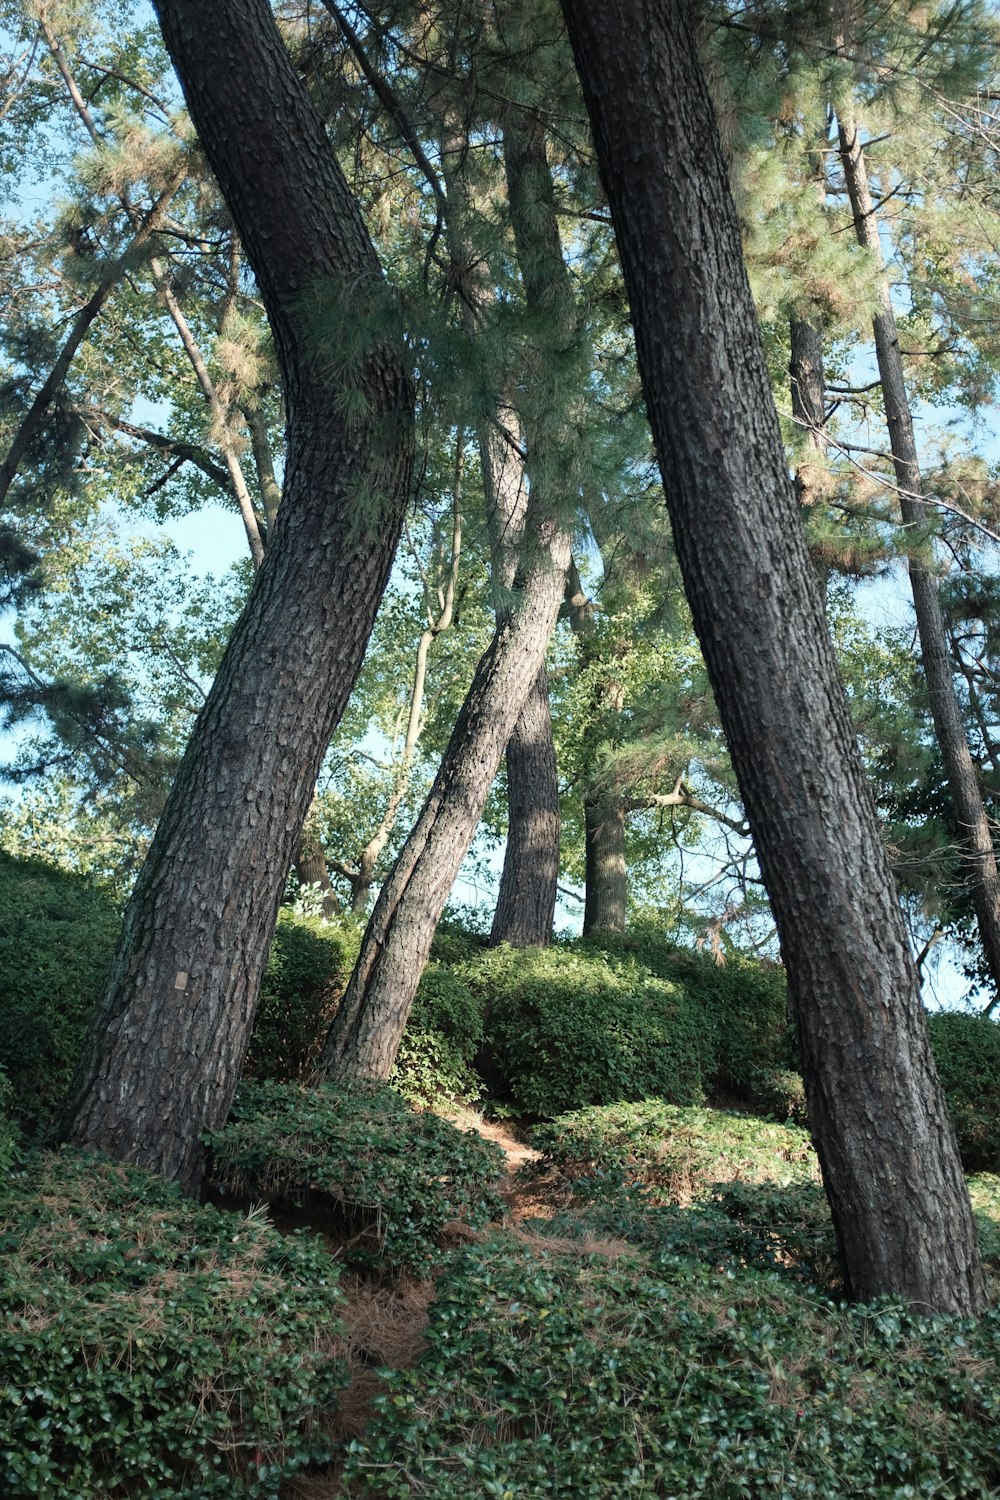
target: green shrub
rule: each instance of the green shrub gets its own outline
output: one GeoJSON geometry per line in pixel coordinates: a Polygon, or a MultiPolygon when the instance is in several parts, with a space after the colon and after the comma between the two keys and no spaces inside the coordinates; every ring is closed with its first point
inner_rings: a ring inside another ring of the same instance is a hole
{"type": "Polygon", "coordinates": [[[483,1040],[484,1007],[458,975],[440,962],[429,962],[421,979],[390,1081],[409,1103],[430,1106],[459,1101],[476,1101],[482,1090],[482,1085],[472,1066],[483,1040]]]}
{"type": "Polygon", "coordinates": [[[798,1066],[797,1043],[787,1013],[787,989],[782,966],[730,954],[721,966],[711,955],[674,945],[651,923],[638,921],[626,935],[597,934],[580,941],[586,948],[606,954],[610,962],[640,964],[660,978],[682,986],[692,1003],[713,1027],[718,1043],[713,1075],[705,1081],[712,1092],[729,1095],[767,1114],[788,1111],[792,1118],[804,1119],[804,1101],[800,1082],[793,1082],[798,1066]]]}
{"type": "Polygon", "coordinates": [[[934,1055],[946,1102],[956,1133],[962,1161],[967,1171],[1000,1172],[1000,1025],[988,1018],[960,1013],[938,1013],[928,1015],[928,1026],[934,1055]]]}
{"type": "Polygon", "coordinates": [[[450,965],[462,963],[473,958],[487,947],[488,935],[480,926],[471,927],[462,913],[447,912],[438,924],[432,942],[430,956],[432,960],[450,965]]]}
{"type": "Polygon", "coordinates": [[[581,1177],[610,1172],[646,1190],[652,1203],[683,1203],[710,1196],[719,1182],[788,1184],[819,1180],[819,1168],[808,1134],[800,1128],[714,1110],[675,1107],[657,1099],[643,1102],[585,1109],[563,1115],[532,1132],[532,1143],[567,1176],[581,1177]]]}
{"type": "Polygon", "coordinates": [[[437,1259],[440,1240],[451,1225],[481,1228],[502,1210],[497,1190],[504,1159],[497,1147],[429,1113],[414,1112],[393,1090],[373,1085],[323,1086],[313,1089],[270,1083],[245,1083],[239,1088],[229,1124],[206,1137],[214,1153],[213,1177],[223,1190],[247,1199],[274,1198],[334,1209],[353,1235],[352,1255],[368,1259],[374,1251],[388,1264],[424,1272],[437,1259]]]}
{"type": "Polygon", "coordinates": [[[654,1268],[641,1255],[591,1240],[523,1243],[499,1234],[462,1252],[438,1285],[423,1358],[414,1369],[392,1374],[364,1440],[352,1444],[346,1471],[348,1495],[402,1500],[606,1500],[610,1497],[817,1500],[900,1500],[930,1495],[985,1499],[1000,1481],[996,1426],[1000,1408],[1000,1317],[992,1312],[979,1322],[921,1318],[891,1303],[842,1308],[783,1277],[730,1268],[720,1274],[679,1258],[654,1268]]]}
{"type": "Polygon", "coordinates": [[[979,1174],[968,1179],[968,1188],[979,1233],[981,1250],[988,1271],[996,1282],[1000,1282],[1000,1177],[988,1174],[979,1174]]]}
{"type": "Polygon", "coordinates": [[[596,956],[558,948],[518,951],[502,947],[488,951],[462,969],[474,991],[484,996],[488,1005],[486,1048],[501,1089],[517,1109],[535,1116],[551,1116],[582,1105],[659,1096],[679,1103],[694,1103],[704,1098],[703,1079],[711,1069],[714,1052],[713,1026],[689,1002],[683,989],[634,969],[620,970],[596,956]]]}
{"type": "Polygon", "coordinates": [[[284,1238],[258,1216],[247,1218],[196,1206],[159,1178],[75,1152],[37,1157],[0,1207],[0,1350],[4,1403],[0,1443],[0,1489],[7,1500],[74,1500],[87,1495],[112,1500],[204,1500],[208,1497],[277,1496],[280,1478],[330,1453],[323,1430],[345,1378],[341,1361],[330,1352],[340,1331],[336,1265],[315,1238],[284,1238]]]}
{"type": "Polygon", "coordinates": [[[22,1161],[21,1143],[21,1134],[14,1116],[14,1092],[9,1080],[0,1069],[0,1196],[10,1189],[10,1174],[22,1161]]]}
{"type": "Polygon", "coordinates": [[[39,860],[18,860],[0,851],[0,1064],[12,1086],[14,1113],[29,1133],[42,1129],[60,1103],[71,1077],[80,1048],[109,968],[121,919],[110,899],[91,880],[68,873],[39,860]]]}
{"type": "Polygon", "coordinates": [[[359,930],[350,923],[329,923],[318,917],[302,916],[283,906],[279,913],[277,926],[262,985],[260,1003],[244,1066],[246,1076],[286,1081],[307,1077],[316,1061],[353,966],[360,938],[359,930]]]}

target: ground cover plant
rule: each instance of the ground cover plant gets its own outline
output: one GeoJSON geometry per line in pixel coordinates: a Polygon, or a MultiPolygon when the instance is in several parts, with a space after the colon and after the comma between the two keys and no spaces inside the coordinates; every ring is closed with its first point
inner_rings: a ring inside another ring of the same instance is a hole
{"type": "Polygon", "coordinates": [[[37,1154],[9,1183],[0,1200],[0,1367],[4,1415],[0,1435],[0,1491],[10,1500],[79,1500],[83,1496],[191,1500],[276,1496],[283,1477],[330,1454],[328,1427],[344,1379],[337,1266],[315,1237],[283,1237],[258,1214],[249,1218],[196,1205],[158,1177],[76,1152],[37,1154]]]}
{"type": "Polygon", "coordinates": [[[804,1129],[717,1110],[676,1107],[657,1099],[578,1110],[534,1129],[531,1139],[551,1162],[572,1178],[611,1173],[644,1189],[652,1202],[685,1202],[707,1195],[718,1182],[786,1184],[819,1181],[819,1167],[808,1133],[804,1129]]]}
{"type": "Polygon", "coordinates": [[[498,1185],[503,1161],[497,1148],[429,1112],[417,1113],[393,1089],[363,1084],[315,1087],[248,1082],[240,1086],[228,1124],[207,1137],[213,1152],[212,1176],[220,1190],[248,1200],[275,1199],[335,1212],[354,1238],[345,1249],[352,1258],[376,1256],[383,1265],[425,1274],[438,1258],[441,1242],[449,1232],[481,1229],[502,1211],[498,1185]]]}
{"type": "Polygon", "coordinates": [[[712,1496],[712,1500],[820,1496],[904,1500],[904,1496],[987,1497],[1000,1482],[996,1427],[1000,1404],[1000,1318],[994,1311],[978,1322],[922,1318],[890,1302],[847,1308],[774,1272],[713,1270],[681,1255],[651,1260],[621,1242],[552,1239],[540,1232],[525,1242],[503,1233],[460,1253],[437,1290],[422,1359],[414,1369],[392,1375],[366,1439],[354,1444],[347,1464],[348,1494],[392,1500],[608,1500],[611,1496],[664,1497],[712,1496]]]}

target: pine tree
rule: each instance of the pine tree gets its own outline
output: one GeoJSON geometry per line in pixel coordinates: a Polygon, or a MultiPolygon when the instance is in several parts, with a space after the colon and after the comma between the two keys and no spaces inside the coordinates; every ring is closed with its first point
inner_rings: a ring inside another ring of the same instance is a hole
{"type": "Polygon", "coordinates": [[[820,596],[794,505],[715,124],[686,4],[622,0],[599,7],[567,0],[564,9],[604,176],[635,321],[638,354],[682,572],[777,921],[799,1033],[812,1124],[850,1290],[859,1299],[890,1292],[935,1309],[971,1313],[983,1307],[985,1290],[969,1203],[927,1040],[914,969],[825,626],[820,596]]]}

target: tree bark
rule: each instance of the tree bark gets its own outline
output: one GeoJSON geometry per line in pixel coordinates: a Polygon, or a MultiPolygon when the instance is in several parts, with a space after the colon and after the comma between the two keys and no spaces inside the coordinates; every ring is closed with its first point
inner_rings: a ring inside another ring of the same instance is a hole
{"type": "MultiPolygon", "coordinates": [[[[532,686],[506,748],[508,826],[503,868],[490,939],[491,946],[506,942],[514,947],[547,946],[551,939],[559,869],[561,830],[558,779],[547,680],[544,667],[532,686]]],[[[512,407],[500,405],[495,420],[481,425],[478,437],[490,535],[492,572],[498,624],[509,611],[523,539],[527,504],[524,461],[519,448],[520,426],[512,407]]],[[[448,188],[448,235],[454,265],[461,267],[463,320],[470,335],[482,336],[496,292],[488,261],[477,253],[468,233],[471,211],[465,179],[465,164],[469,150],[468,129],[454,118],[446,117],[441,148],[442,173],[448,188]]],[[[542,137],[540,144],[546,177],[549,171],[542,137]]],[[[504,138],[510,152],[510,130],[504,138]]]]}
{"type": "Polygon", "coordinates": [[[985,1287],[970,1205],[928,1043],[916,973],[825,624],[820,596],[788,474],[712,108],[699,62],[689,7],[681,0],[563,0],[628,288],[641,372],[682,573],[779,932],[799,1034],[812,1125],[850,1291],[858,1299],[889,1293],[940,1312],[976,1313],[985,1303],[985,1287]]]}
{"type": "Polygon", "coordinates": [[[553,521],[532,522],[528,534],[540,540],[519,605],[499,628],[476,673],[430,793],[415,826],[377,900],[352,977],[328,1037],[318,1070],[322,1078],[356,1077],[385,1080],[392,1069],[439,917],[472,839],[508,738],[520,713],[528,687],[540,671],[562,598],[570,551],[570,535],[553,521]]]}
{"type": "Polygon", "coordinates": [[[617,789],[588,795],[584,802],[585,822],[585,904],[583,924],[583,935],[596,931],[624,932],[626,923],[627,872],[625,846],[626,819],[622,795],[617,789]]]}
{"type": "Polygon", "coordinates": [[[551,940],[559,870],[561,827],[557,768],[545,667],[541,667],[506,747],[508,803],[507,845],[489,944],[505,943],[517,948],[548,946],[551,940]]]}
{"type": "MultiPolygon", "coordinates": [[[[820,458],[827,450],[824,370],[821,334],[815,326],[804,318],[792,318],[790,322],[790,378],[793,420],[807,433],[808,447],[820,458]]],[[[815,478],[808,465],[799,465],[796,471],[796,490],[800,504],[810,506],[818,498],[815,478]]]]}
{"type": "MultiPolygon", "coordinates": [[[[990,824],[983,802],[955,688],[949,646],[935,576],[916,551],[908,556],[908,568],[930,708],[954,806],[970,894],[995,994],[1000,996],[1000,881],[990,824]]],[[[922,482],[896,323],[887,279],[883,273],[879,287],[880,311],[873,317],[873,332],[903,525],[918,539],[929,528],[934,512],[923,499],[922,482]]],[[[869,251],[881,268],[884,262],[875,207],[872,199],[863,148],[849,108],[844,107],[839,124],[840,151],[859,243],[869,251]]]]}
{"type": "Polygon", "coordinates": [[[350,302],[359,319],[379,312],[385,295],[377,258],[322,126],[282,43],[266,0],[157,0],[157,12],[195,124],[256,274],[275,338],[288,409],[286,480],[281,509],[261,568],[192,736],[125,917],[111,979],[62,1116],[61,1136],[172,1176],[194,1191],[203,1174],[202,1132],[225,1119],[240,1070],[285,878],[316,783],[319,765],[356,677],[388,573],[411,486],[413,397],[399,342],[380,332],[356,372],[368,415],[345,419],[339,386],[325,374],[314,324],[320,297],[350,302]],[[377,497],[378,516],[365,515],[361,496],[377,497]]]}

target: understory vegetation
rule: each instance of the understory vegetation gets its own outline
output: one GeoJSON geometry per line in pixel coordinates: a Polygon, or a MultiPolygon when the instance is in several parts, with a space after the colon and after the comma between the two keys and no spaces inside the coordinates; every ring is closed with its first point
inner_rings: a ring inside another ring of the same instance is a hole
{"type": "MultiPolygon", "coordinates": [[[[853,1307],[844,1302],[835,1237],[808,1129],[779,966],[738,960],[722,965],[645,932],[515,955],[445,923],[408,1029],[393,1085],[311,1086],[309,1073],[347,977],[354,927],[283,912],[246,1073],[227,1126],[211,1135],[211,1205],[197,1206],[156,1177],[72,1150],[44,1150],[44,1128],[80,1043],[114,939],[115,911],[97,887],[31,861],[0,863],[5,996],[2,1162],[6,1181],[0,1205],[0,1364],[6,1409],[0,1475],[10,1500],[79,1500],[79,1496],[348,1496],[363,1500],[609,1500],[613,1496],[982,1498],[997,1493],[1000,1318],[933,1319],[889,1301],[853,1307]],[[508,1178],[502,1152],[475,1129],[470,1103],[517,1122],[537,1157],[508,1178]],[[405,1360],[387,1354],[386,1325],[410,1299],[419,1309],[405,1360]]],[[[935,1051],[963,1151],[988,1274],[1000,1286],[1000,1144],[996,1024],[960,1013],[930,1017],[935,1051]]]]}

